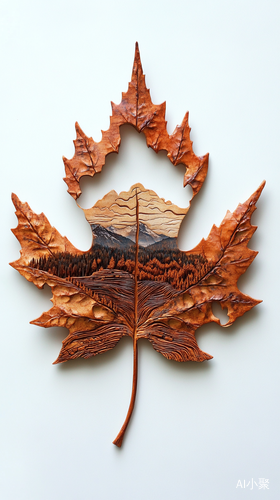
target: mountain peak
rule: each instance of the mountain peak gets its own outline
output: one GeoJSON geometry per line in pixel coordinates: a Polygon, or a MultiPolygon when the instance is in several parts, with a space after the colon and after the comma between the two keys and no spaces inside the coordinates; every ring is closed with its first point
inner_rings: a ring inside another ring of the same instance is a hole
{"type": "MultiPolygon", "coordinates": [[[[94,244],[99,244],[103,246],[112,247],[117,247],[117,248],[130,246],[135,243],[136,237],[136,224],[122,228],[117,228],[112,225],[106,228],[99,224],[91,224],[92,231],[94,236],[94,244]]],[[[143,247],[147,247],[154,244],[158,243],[163,240],[170,239],[163,234],[156,234],[153,230],[149,229],[147,225],[140,221],[139,226],[139,245],[143,247]]]]}

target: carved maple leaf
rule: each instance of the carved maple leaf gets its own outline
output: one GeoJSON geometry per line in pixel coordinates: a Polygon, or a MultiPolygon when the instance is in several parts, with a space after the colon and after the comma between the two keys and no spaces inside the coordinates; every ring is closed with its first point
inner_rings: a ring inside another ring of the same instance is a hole
{"type": "MultiPolygon", "coordinates": [[[[49,284],[53,294],[53,307],[31,323],[44,327],[65,326],[69,331],[55,364],[80,357],[87,358],[112,349],[123,336],[129,336],[133,339],[134,369],[131,401],[126,419],[114,443],[120,447],[132,413],[136,394],[137,376],[137,343],[140,338],[147,338],[156,350],[167,358],[179,361],[202,361],[212,359],[210,355],[200,350],[196,341],[195,332],[202,325],[211,322],[221,323],[213,313],[212,304],[217,300],[227,311],[229,319],[225,326],[231,325],[237,318],[260,302],[242,293],[237,286],[237,279],[244,273],[258,252],[250,250],[247,245],[256,228],[250,224],[251,216],[265,183],[232,213],[228,212],[219,227],[213,226],[207,239],[202,241],[192,250],[183,253],[177,246],[177,237],[182,220],[188,211],[160,198],[152,191],[146,189],[140,184],[136,184],[127,192],[110,192],[92,208],[84,211],[93,233],[93,244],[88,252],[79,251],[49,223],[44,214],[36,215],[26,203],[22,203],[13,195],[19,225],[13,231],[22,245],[21,258],[10,264],[39,288],[49,284]]],[[[75,197],[80,196],[79,181],[83,175],[92,175],[101,170],[107,154],[118,149],[120,142],[119,126],[129,122],[139,131],[145,133],[148,143],[156,152],[164,148],[173,164],[184,163],[187,168],[184,183],[192,185],[194,196],[199,191],[207,171],[208,155],[201,158],[196,157],[192,150],[186,116],[181,127],[177,127],[173,135],[168,136],[164,119],[165,105],[152,105],[149,92],[146,88],[137,44],[131,83],[119,106],[112,105],[113,113],[109,130],[104,132],[100,144],[87,138],[77,125],[77,138],[75,142],[75,154],[72,160],[65,160],[66,178],[70,194],[75,197]]]]}

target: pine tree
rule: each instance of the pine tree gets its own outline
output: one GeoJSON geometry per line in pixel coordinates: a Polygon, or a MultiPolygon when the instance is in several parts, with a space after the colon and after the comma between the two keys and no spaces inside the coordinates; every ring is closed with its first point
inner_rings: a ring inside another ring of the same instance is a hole
{"type": "Polygon", "coordinates": [[[97,270],[97,263],[95,257],[92,263],[91,268],[91,269],[93,273],[97,270]]]}
{"type": "Polygon", "coordinates": [[[115,260],[113,256],[112,256],[109,263],[108,268],[109,269],[114,269],[115,267],[115,260]]]}

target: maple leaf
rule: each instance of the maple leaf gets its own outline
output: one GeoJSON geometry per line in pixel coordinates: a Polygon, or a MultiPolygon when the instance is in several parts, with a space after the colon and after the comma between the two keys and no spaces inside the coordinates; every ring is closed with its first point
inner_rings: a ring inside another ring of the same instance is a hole
{"type": "MultiPolygon", "coordinates": [[[[40,289],[45,285],[51,287],[53,307],[31,323],[42,327],[63,326],[69,331],[55,364],[80,357],[87,358],[112,349],[124,335],[132,337],[134,367],[131,399],[126,419],[114,443],[120,447],[134,407],[137,383],[137,343],[140,338],[148,339],[156,350],[169,360],[202,362],[213,357],[200,350],[195,337],[196,329],[209,322],[221,323],[212,310],[213,302],[218,301],[227,311],[229,320],[224,326],[229,326],[240,316],[260,302],[242,293],[237,286],[237,280],[246,270],[258,253],[248,248],[248,242],[257,227],[251,225],[251,216],[264,186],[264,182],[252,196],[232,213],[228,212],[219,227],[213,226],[207,239],[202,241],[192,250],[184,252],[177,247],[177,238],[180,226],[188,210],[158,197],[156,193],[136,183],[129,191],[118,194],[113,190],[89,209],[83,211],[92,229],[93,239],[92,247],[85,253],[77,249],[51,225],[44,214],[36,215],[26,203],[22,203],[12,194],[19,225],[13,231],[22,245],[21,258],[10,264],[40,289]]],[[[117,149],[120,143],[119,126],[128,122],[146,135],[148,145],[156,151],[164,148],[173,164],[183,163],[186,167],[185,183],[192,185],[194,196],[199,190],[207,172],[208,154],[200,159],[194,155],[189,137],[188,116],[170,137],[166,130],[165,105],[153,105],[144,78],[137,44],[132,77],[127,93],[123,94],[121,104],[114,107],[109,130],[104,132],[100,144],[87,138],[78,126],[73,160],[64,160],[69,191],[75,198],[79,196],[79,180],[84,175],[92,175],[101,170],[106,155],[117,149]]]]}

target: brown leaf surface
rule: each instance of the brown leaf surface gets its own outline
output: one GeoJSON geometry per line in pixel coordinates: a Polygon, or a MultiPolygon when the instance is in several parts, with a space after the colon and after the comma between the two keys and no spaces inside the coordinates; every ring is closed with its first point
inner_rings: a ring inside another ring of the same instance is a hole
{"type": "MultiPolygon", "coordinates": [[[[238,289],[237,282],[258,253],[248,248],[248,243],[257,227],[251,225],[251,218],[264,185],[263,182],[253,195],[232,213],[228,212],[219,227],[213,226],[208,237],[187,253],[177,247],[177,234],[189,208],[180,208],[139,184],[132,186],[128,192],[110,192],[92,208],[84,211],[93,233],[93,245],[87,253],[78,250],[50,224],[44,214],[37,215],[14,195],[12,196],[18,219],[18,227],[12,230],[22,246],[20,259],[10,264],[40,289],[46,284],[51,288],[53,307],[31,323],[42,327],[63,326],[69,331],[55,364],[80,357],[87,358],[111,350],[124,335],[133,339],[133,361],[134,365],[131,401],[125,423],[113,444],[120,446],[134,407],[137,382],[137,343],[140,338],[148,339],[156,350],[169,360],[202,362],[213,357],[199,349],[195,336],[198,327],[211,322],[220,323],[213,313],[212,304],[217,301],[227,310],[228,322],[224,326],[230,326],[235,320],[260,302],[244,294],[238,289]]],[[[181,125],[169,136],[166,129],[165,104],[154,105],[146,87],[137,43],[131,82],[119,105],[112,104],[113,111],[109,130],[102,133],[102,140],[98,143],[87,137],[76,123],[75,156],[70,160],[64,159],[69,194],[76,198],[80,195],[79,180],[84,175],[93,175],[101,170],[109,153],[118,151],[120,143],[120,126],[127,122],[146,135],[147,145],[157,152],[164,149],[173,165],[181,163],[187,167],[183,185],[191,184],[194,197],[203,184],[207,172],[208,156],[198,157],[193,153],[187,112],[181,125]]]]}
{"type": "MultiPolygon", "coordinates": [[[[225,326],[229,326],[239,317],[260,302],[241,293],[237,286],[237,280],[245,271],[258,253],[248,248],[248,243],[256,228],[250,221],[257,201],[265,183],[244,203],[240,204],[233,213],[228,212],[219,227],[213,226],[207,239],[203,239],[196,247],[188,252],[180,252],[178,263],[184,256],[192,261],[194,256],[202,256],[207,264],[203,264],[200,272],[190,280],[188,275],[183,285],[176,277],[184,265],[174,263],[179,269],[170,280],[167,274],[156,275],[151,266],[154,261],[156,268],[170,269],[170,264],[162,264],[155,258],[147,263],[151,273],[140,276],[146,268],[142,264],[144,248],[140,247],[141,253],[130,270],[123,258],[112,265],[107,262],[107,269],[96,269],[91,275],[62,278],[46,270],[50,265],[47,260],[43,271],[41,257],[57,256],[61,266],[63,255],[69,255],[74,261],[77,256],[85,257],[94,251],[95,246],[88,252],[79,252],[51,226],[44,215],[37,216],[27,204],[22,204],[14,195],[13,199],[20,225],[13,231],[22,245],[21,258],[12,264],[24,277],[41,289],[46,283],[51,287],[53,294],[53,307],[32,323],[43,327],[60,326],[68,327],[69,335],[64,342],[57,362],[80,357],[89,357],[105,350],[101,344],[98,352],[98,344],[102,336],[110,346],[109,337],[113,338],[112,347],[124,335],[138,338],[147,338],[156,350],[169,359],[180,361],[202,361],[212,357],[199,349],[195,337],[195,330],[207,322],[220,322],[213,314],[211,303],[218,300],[223,308],[227,308],[229,320],[225,326]],[[34,268],[34,256],[38,263],[34,268]],[[72,342],[76,343],[73,351],[72,342]],[[98,337],[92,336],[93,331],[98,337]]],[[[171,244],[187,211],[161,199],[153,191],[147,190],[140,184],[136,184],[129,192],[116,193],[111,191],[91,209],[84,210],[87,219],[94,229],[96,220],[103,222],[101,228],[107,238],[114,238],[118,233],[112,232],[111,220],[123,241],[129,241],[132,219],[136,222],[139,242],[141,241],[140,224],[154,235],[159,223],[162,232],[169,236],[161,235],[160,251],[174,256],[179,251],[172,246],[163,251],[164,245],[171,244]]],[[[139,243],[130,248],[135,260],[139,243]]],[[[100,237],[97,232],[94,236],[94,243],[98,245],[100,237]]]]}
{"type": "Polygon", "coordinates": [[[227,213],[219,228],[214,225],[206,241],[202,240],[198,246],[186,253],[192,254],[203,253],[209,262],[209,269],[203,278],[173,299],[152,311],[147,322],[138,331],[138,337],[150,340],[154,348],[166,357],[178,361],[210,359],[211,356],[198,352],[194,335],[196,330],[201,326],[212,321],[220,324],[220,320],[213,315],[211,304],[215,301],[219,301],[222,307],[227,309],[229,320],[224,326],[230,326],[235,320],[260,302],[242,293],[237,286],[238,279],[246,270],[258,253],[248,248],[248,242],[257,228],[251,225],[251,217],[256,207],[255,205],[261,193],[265,183],[264,182],[244,204],[240,204],[233,213],[227,213]],[[185,345],[184,339],[193,337],[193,346],[185,345]]]}
{"type": "Polygon", "coordinates": [[[152,103],[149,90],[146,86],[138,46],[136,42],[135,54],[132,75],[127,92],[122,94],[122,102],[118,105],[112,103],[112,115],[110,119],[110,127],[106,132],[102,131],[102,139],[98,143],[85,135],[78,123],[75,124],[76,130],[75,153],[72,159],[63,158],[66,175],[64,179],[68,187],[68,191],[76,200],[81,194],[79,182],[84,175],[93,176],[102,170],[107,155],[114,152],[118,153],[121,140],[120,131],[120,126],[128,123],[135,127],[138,132],[143,132],[146,137],[147,145],[155,151],[165,150],[169,159],[174,165],[183,164],[186,168],[186,173],[184,179],[184,187],[188,184],[193,188],[193,197],[198,193],[206,177],[208,166],[208,154],[199,158],[194,154],[190,137],[190,128],[188,124],[188,112],[185,116],[181,125],[177,126],[172,136],[167,133],[165,115],[166,103],[156,105],[152,103]]]}
{"type": "Polygon", "coordinates": [[[27,279],[41,288],[46,284],[51,288],[53,296],[52,300],[53,306],[49,311],[45,312],[38,318],[32,321],[32,324],[46,328],[54,326],[64,327],[69,330],[69,334],[64,341],[60,354],[54,364],[81,357],[88,358],[107,351],[113,348],[124,335],[130,335],[130,331],[124,320],[118,313],[112,302],[86,288],[84,284],[75,279],[71,281],[57,277],[43,271],[26,266],[17,266],[16,269],[27,279]]]}
{"type": "Polygon", "coordinates": [[[213,226],[207,239],[203,239],[195,248],[188,252],[181,252],[175,244],[180,225],[188,209],[181,209],[170,202],[166,202],[152,191],[146,189],[140,184],[133,185],[129,192],[110,192],[92,208],[84,211],[93,232],[93,245],[89,252],[79,252],[50,225],[44,214],[36,215],[27,204],[22,204],[17,197],[13,196],[19,223],[14,232],[22,245],[21,258],[12,264],[25,278],[41,288],[46,284],[51,287],[53,307],[31,323],[42,327],[63,326],[70,332],[64,341],[55,364],[80,357],[88,358],[112,349],[124,335],[133,338],[134,354],[134,372],[131,402],[126,420],[114,443],[120,446],[133,409],[136,392],[137,368],[137,343],[140,338],[147,338],[156,350],[169,359],[177,361],[208,361],[212,356],[200,350],[195,337],[196,329],[209,322],[221,323],[212,312],[212,303],[218,300],[223,308],[227,308],[229,320],[225,326],[229,326],[239,317],[260,302],[244,294],[237,288],[237,280],[244,273],[258,253],[248,248],[248,243],[257,227],[251,225],[251,217],[265,183],[232,213],[228,212],[219,227],[213,226]],[[76,267],[79,262],[83,264],[81,268],[76,267]]]}
{"type": "Polygon", "coordinates": [[[229,319],[225,326],[229,326],[240,316],[260,302],[242,293],[237,286],[238,278],[244,273],[258,253],[248,248],[248,243],[257,227],[251,225],[251,218],[264,185],[264,182],[252,196],[232,213],[228,212],[219,227],[213,226],[207,239],[203,239],[196,247],[188,252],[180,252],[175,243],[181,222],[188,211],[158,197],[155,192],[146,189],[140,184],[133,185],[130,191],[118,194],[112,190],[91,209],[83,210],[93,232],[93,247],[87,252],[78,251],[50,225],[44,214],[36,215],[27,204],[22,203],[13,195],[19,225],[13,231],[22,245],[21,258],[12,264],[25,278],[41,288],[46,284],[51,287],[53,307],[31,323],[42,327],[63,326],[70,332],[64,341],[55,364],[80,357],[88,358],[112,349],[124,335],[133,338],[134,354],[134,372],[131,402],[126,420],[114,443],[120,446],[133,409],[136,391],[137,369],[137,343],[140,338],[147,338],[156,350],[167,358],[177,361],[208,361],[212,356],[200,350],[195,337],[196,330],[201,326],[210,322],[221,323],[212,312],[212,303],[217,300],[227,311],[229,319]]]}
{"type": "Polygon", "coordinates": [[[22,248],[20,252],[22,257],[10,265],[14,267],[25,265],[33,258],[39,259],[40,257],[52,255],[61,252],[69,252],[75,254],[80,254],[84,253],[75,248],[66,237],[62,237],[58,231],[53,227],[50,224],[46,216],[42,213],[38,215],[32,211],[28,204],[29,203],[22,203],[16,195],[12,193],[12,200],[16,209],[16,213],[18,220],[18,226],[12,230],[13,233],[19,241],[22,248]]]}

